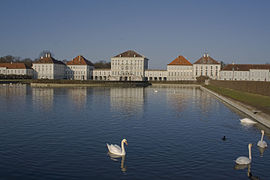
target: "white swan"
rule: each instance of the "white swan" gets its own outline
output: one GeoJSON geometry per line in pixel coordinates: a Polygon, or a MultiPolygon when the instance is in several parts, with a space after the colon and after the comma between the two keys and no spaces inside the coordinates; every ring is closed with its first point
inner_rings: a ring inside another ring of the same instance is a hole
{"type": "Polygon", "coordinates": [[[248,146],[249,152],[249,158],[242,156],[238,157],[235,161],[237,164],[242,165],[246,165],[251,163],[251,158],[252,160],[251,155],[251,149],[252,145],[251,142],[248,146]]]}
{"type": "Polygon", "coordinates": [[[157,91],[159,90],[154,90],[155,93],[159,92],[157,91]]]}
{"type": "Polygon", "coordinates": [[[126,139],[123,139],[121,142],[121,149],[118,145],[114,144],[116,145],[111,144],[110,146],[107,142],[107,147],[110,153],[121,156],[127,155],[126,154],[124,146],[124,142],[127,146],[128,144],[126,139]]]}
{"type": "Polygon", "coordinates": [[[242,118],[244,119],[240,119],[241,123],[246,124],[254,124],[258,123],[248,118],[242,118]]]}
{"type": "Polygon", "coordinates": [[[264,130],[261,130],[262,136],[261,135],[261,139],[262,140],[258,141],[257,146],[261,147],[262,148],[266,148],[267,147],[267,143],[264,141],[263,140],[264,134],[264,130]]]}

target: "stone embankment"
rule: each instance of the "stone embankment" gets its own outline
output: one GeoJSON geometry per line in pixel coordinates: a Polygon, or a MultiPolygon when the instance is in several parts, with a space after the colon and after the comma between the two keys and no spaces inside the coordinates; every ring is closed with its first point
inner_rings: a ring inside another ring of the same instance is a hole
{"type": "Polygon", "coordinates": [[[141,82],[119,81],[58,81],[43,81],[45,82],[39,81],[41,82],[32,82],[30,83],[32,87],[95,87],[106,86],[111,87],[115,86],[124,87],[146,87],[152,84],[148,83],[149,82],[141,82]]]}
{"type": "Polygon", "coordinates": [[[244,113],[251,117],[262,124],[270,128],[270,117],[269,115],[258,110],[253,107],[247,105],[231,99],[227,98],[212,91],[202,86],[200,86],[201,90],[205,91],[215,96],[222,101],[230,105],[244,113]]]}

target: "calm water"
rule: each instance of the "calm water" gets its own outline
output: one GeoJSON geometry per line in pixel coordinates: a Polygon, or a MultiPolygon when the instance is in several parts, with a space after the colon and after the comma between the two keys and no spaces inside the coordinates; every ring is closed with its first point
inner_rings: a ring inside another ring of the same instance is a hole
{"type": "Polygon", "coordinates": [[[239,123],[239,119],[246,116],[229,107],[210,95],[194,87],[179,87],[175,86],[139,88],[105,88],[101,87],[87,88],[34,88],[24,85],[0,85],[0,179],[45,179],[118,179],[179,179],[183,178],[190,179],[248,179],[247,172],[251,171],[253,175],[265,180],[270,178],[270,148],[262,152],[256,145],[261,136],[260,129],[264,129],[266,133],[265,141],[270,145],[269,135],[270,130],[261,125],[246,127],[239,123]],[[128,139],[127,155],[123,158],[112,158],[107,153],[106,142],[118,144],[124,138],[128,139]],[[234,160],[241,155],[248,156],[247,144],[253,143],[252,152],[253,160],[251,166],[236,171],[234,160]],[[220,140],[224,135],[229,139],[225,141],[220,140]],[[158,92],[154,92],[155,88],[158,92]]]}

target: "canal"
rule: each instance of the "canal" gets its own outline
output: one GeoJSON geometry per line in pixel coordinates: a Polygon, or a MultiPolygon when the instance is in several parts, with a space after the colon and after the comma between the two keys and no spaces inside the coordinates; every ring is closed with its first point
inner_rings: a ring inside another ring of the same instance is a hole
{"type": "Polygon", "coordinates": [[[197,179],[201,180],[208,179],[248,179],[248,172],[262,179],[268,179],[270,175],[270,150],[257,148],[257,143],[261,137],[261,128],[265,131],[264,139],[270,146],[270,130],[262,125],[246,126],[240,123],[239,119],[246,117],[246,115],[223,103],[210,94],[202,91],[197,87],[183,86],[159,86],[143,88],[98,87],[42,88],[37,88],[22,84],[0,84],[0,179],[102,179],[197,179]],[[123,138],[127,138],[126,156],[121,158],[110,156],[105,143],[119,144],[123,138]],[[248,143],[252,143],[252,161],[251,165],[244,167],[235,166],[234,160],[240,156],[248,156],[248,143]],[[225,136],[226,140],[221,139],[225,136]]]}

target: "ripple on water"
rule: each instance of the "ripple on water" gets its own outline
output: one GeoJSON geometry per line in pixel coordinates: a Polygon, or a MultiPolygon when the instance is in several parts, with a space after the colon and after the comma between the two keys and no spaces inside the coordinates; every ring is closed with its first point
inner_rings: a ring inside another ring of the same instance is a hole
{"type": "Polygon", "coordinates": [[[0,89],[0,107],[4,107],[0,112],[1,116],[0,121],[0,179],[94,179],[98,177],[102,179],[198,179],[247,179],[247,169],[239,170],[234,169],[234,160],[239,156],[248,154],[247,143],[253,143],[252,152],[253,160],[251,169],[252,173],[263,179],[270,177],[268,169],[270,161],[269,150],[264,151],[262,157],[256,144],[260,137],[260,129],[264,129],[266,133],[265,141],[269,141],[269,129],[259,124],[255,126],[247,127],[242,126],[238,121],[245,116],[196,88],[177,87],[156,87],[159,93],[153,93],[153,88],[45,88],[37,89],[28,87],[26,96],[24,88],[19,94],[2,94],[0,89]],[[106,143],[120,144],[123,138],[127,139],[129,144],[126,148],[127,154],[124,160],[120,159],[112,160],[107,153],[106,143]],[[226,141],[220,140],[224,136],[228,137],[226,141]]]}

